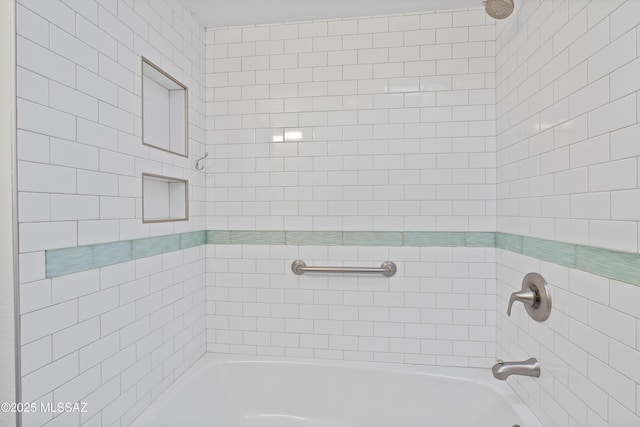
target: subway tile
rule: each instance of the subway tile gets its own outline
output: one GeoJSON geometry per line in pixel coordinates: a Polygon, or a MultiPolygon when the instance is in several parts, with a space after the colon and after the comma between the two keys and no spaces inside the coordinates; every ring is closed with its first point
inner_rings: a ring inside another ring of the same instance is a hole
{"type": "Polygon", "coordinates": [[[84,296],[79,299],[79,320],[82,321],[104,313],[117,308],[119,304],[119,293],[117,288],[113,288],[84,296]]]}
{"type": "Polygon", "coordinates": [[[20,93],[20,97],[22,98],[39,104],[48,105],[49,101],[49,80],[37,74],[22,68],[18,68],[16,80],[17,86],[16,91],[20,93]]]}
{"type": "Polygon", "coordinates": [[[51,219],[55,221],[61,221],[79,219],[98,219],[99,215],[99,198],[91,196],[65,195],[56,194],[51,196],[51,219]]]}
{"type": "Polygon", "coordinates": [[[78,236],[78,245],[88,245],[108,242],[112,240],[118,233],[119,224],[118,224],[117,220],[98,220],[94,221],[82,221],[77,224],[78,236]]]}
{"type": "Polygon", "coordinates": [[[636,123],[636,118],[634,113],[636,105],[636,101],[635,96],[630,95],[610,103],[589,113],[589,136],[591,137],[623,128],[636,123]]]}
{"type": "Polygon", "coordinates": [[[617,39],[612,41],[609,45],[589,57],[588,61],[589,69],[589,81],[593,81],[617,69],[627,63],[635,59],[633,51],[636,44],[636,36],[635,31],[629,31],[624,35],[617,39]]]}
{"type": "Polygon", "coordinates": [[[28,162],[19,162],[20,168],[18,174],[20,181],[19,187],[21,191],[26,191],[56,193],[75,193],[76,179],[75,170],[71,168],[28,162]]]}
{"type": "Polygon", "coordinates": [[[53,358],[56,359],[75,351],[100,338],[100,327],[98,318],[93,318],[93,319],[80,323],[64,330],[53,334],[53,358]]]}
{"type": "Polygon", "coordinates": [[[52,362],[52,351],[51,336],[46,336],[46,337],[25,345],[21,346],[21,366],[22,374],[26,375],[52,362]]]}
{"type": "Polygon", "coordinates": [[[570,103],[570,113],[571,117],[575,117],[607,104],[610,98],[609,90],[610,84],[610,80],[608,76],[602,78],[575,92],[569,97],[570,103]]]}
{"type": "Polygon", "coordinates": [[[22,251],[27,252],[73,246],[77,245],[77,230],[74,222],[59,222],[55,223],[24,223],[20,225],[19,243],[22,251]]]}
{"type": "MultiPolygon", "coordinates": [[[[35,10],[35,12],[21,5],[17,5],[16,10],[16,20],[19,34],[24,37],[42,46],[47,47],[49,46],[49,21],[35,10]]],[[[70,23],[73,25],[71,19],[70,23]]]]}
{"type": "MultiPolygon", "coordinates": [[[[634,236],[637,234],[637,226],[634,222],[596,220],[591,220],[589,225],[590,229],[589,233],[590,245],[600,248],[604,248],[632,252],[637,252],[638,243],[634,236]]],[[[624,253],[620,258],[623,263],[626,259],[624,253]]],[[[616,274],[622,274],[629,273],[628,271],[622,271],[616,274]]],[[[605,270],[610,272],[610,269],[605,270]]],[[[611,278],[617,278],[618,276],[611,278]]]]}
{"type": "Polygon", "coordinates": [[[280,25],[275,25],[270,27],[270,40],[279,40],[292,39],[298,37],[298,24],[282,24],[280,25]]]}
{"type": "Polygon", "coordinates": [[[635,156],[638,155],[638,151],[637,147],[633,142],[640,131],[640,125],[634,125],[612,132],[610,137],[611,155],[612,160],[635,156]]]}
{"type": "Polygon", "coordinates": [[[637,165],[634,159],[622,159],[624,160],[613,161],[589,167],[589,191],[619,190],[635,188],[637,176],[637,165]],[[614,169],[616,172],[612,173],[614,169]]]}
{"type": "Polygon", "coordinates": [[[18,116],[18,128],[30,131],[44,134],[69,140],[74,140],[76,135],[76,121],[75,117],[67,113],[51,108],[37,104],[24,100],[19,100],[17,108],[20,113],[18,116]]]}
{"type": "Polygon", "coordinates": [[[388,62],[388,48],[374,48],[372,49],[362,49],[358,50],[358,64],[368,64],[383,63],[388,62]]]}
{"type": "Polygon", "coordinates": [[[589,405],[590,408],[597,414],[606,417],[608,405],[606,393],[599,388],[586,378],[586,377],[579,374],[574,370],[570,370],[569,379],[569,390],[589,405]]]}
{"type": "Polygon", "coordinates": [[[53,333],[77,323],[77,302],[73,300],[64,303],[55,305],[27,314],[23,315],[21,320],[22,324],[21,332],[22,342],[25,344],[53,333]]]}
{"type": "Polygon", "coordinates": [[[78,372],[77,354],[70,354],[24,377],[22,381],[24,399],[28,399],[29,402],[34,401],[45,393],[58,387],[75,377],[78,372]]]}
{"type": "Polygon", "coordinates": [[[22,284],[20,287],[20,312],[25,314],[51,305],[51,280],[38,280],[30,283],[22,284]]]}
{"type": "Polygon", "coordinates": [[[372,18],[362,18],[358,19],[358,33],[374,33],[385,32],[389,31],[389,21],[387,17],[376,17],[372,18]]]}
{"type": "Polygon", "coordinates": [[[609,305],[612,309],[632,316],[637,317],[638,311],[633,302],[636,301],[635,296],[640,292],[640,288],[637,286],[631,286],[627,283],[620,282],[612,280],[610,283],[610,294],[609,305]]]}
{"type": "MultiPolygon", "coordinates": [[[[101,29],[97,25],[97,4],[92,9],[90,4],[86,4],[85,8],[91,11],[84,14],[84,17],[78,16],[76,20],[76,37],[94,48],[100,52],[114,59],[117,59],[117,41],[109,34],[101,29]]],[[[74,7],[78,6],[82,3],[76,1],[74,7]]]]}
{"type": "Polygon", "coordinates": [[[596,303],[590,302],[588,308],[589,326],[631,347],[635,347],[636,341],[636,335],[634,318],[596,303]]]}
{"type": "Polygon", "coordinates": [[[611,425],[631,425],[636,424],[640,422],[640,417],[637,416],[637,414],[627,408],[626,408],[613,398],[609,398],[609,421],[611,425]]]}
{"type": "Polygon", "coordinates": [[[624,406],[632,410],[635,408],[635,385],[632,380],[620,374],[596,358],[589,357],[589,371],[588,378],[602,387],[602,389],[613,397],[624,406]]]}
{"type": "Polygon", "coordinates": [[[328,28],[328,22],[315,22],[313,23],[299,24],[298,30],[300,38],[313,37],[320,37],[327,36],[328,28]]]}
{"type": "MultiPolygon", "coordinates": [[[[596,52],[608,44],[609,40],[609,21],[605,20],[592,28],[576,41],[576,42],[569,46],[570,64],[571,68],[576,65],[587,59],[596,52]]],[[[579,16],[576,20],[580,19],[579,16]]]]}
{"type": "Polygon", "coordinates": [[[421,27],[422,29],[429,28],[444,28],[453,26],[452,19],[453,15],[452,12],[443,11],[441,12],[424,14],[420,16],[421,27]]]}
{"type": "Polygon", "coordinates": [[[100,285],[99,280],[99,275],[97,270],[90,270],[88,271],[76,273],[63,276],[52,279],[51,285],[52,295],[52,302],[55,304],[71,300],[98,290],[100,285]]]}
{"type": "Polygon", "coordinates": [[[117,86],[130,91],[134,91],[134,74],[129,70],[114,60],[100,53],[99,58],[99,70],[96,74],[117,86]]]}
{"type": "Polygon", "coordinates": [[[21,142],[18,146],[16,152],[17,159],[21,161],[29,161],[45,163],[49,163],[49,138],[48,136],[30,132],[18,130],[17,133],[21,142]]]}
{"type": "MultiPolygon", "coordinates": [[[[82,373],[67,383],[56,389],[54,393],[54,401],[59,402],[81,402],[82,399],[101,386],[100,375],[100,369],[96,367],[88,371],[82,373]]],[[[64,424],[69,421],[63,421],[64,424]]]]}
{"type": "Polygon", "coordinates": [[[18,196],[18,202],[23,209],[19,212],[19,222],[26,222],[49,221],[51,218],[50,198],[49,194],[39,193],[33,193],[21,192],[18,196]]]}

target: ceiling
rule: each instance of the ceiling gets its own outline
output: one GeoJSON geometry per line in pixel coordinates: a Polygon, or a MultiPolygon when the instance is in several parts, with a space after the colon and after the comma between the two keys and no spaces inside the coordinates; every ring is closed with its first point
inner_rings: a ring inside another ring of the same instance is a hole
{"type": "Polygon", "coordinates": [[[219,27],[240,25],[273,23],[322,19],[329,19],[362,16],[416,12],[447,9],[472,8],[482,7],[482,0],[182,0],[205,27],[219,27]]]}

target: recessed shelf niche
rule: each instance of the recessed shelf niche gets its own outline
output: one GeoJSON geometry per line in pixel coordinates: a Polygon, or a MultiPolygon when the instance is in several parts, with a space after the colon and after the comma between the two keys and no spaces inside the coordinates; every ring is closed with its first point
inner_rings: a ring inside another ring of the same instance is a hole
{"type": "Polygon", "coordinates": [[[183,221],[188,220],[188,181],[182,179],[158,175],[143,173],[142,178],[143,191],[142,192],[142,209],[143,223],[149,223],[179,221],[183,221]]]}
{"type": "Polygon", "coordinates": [[[175,154],[187,157],[187,144],[188,138],[187,121],[187,87],[147,59],[142,57],[142,144],[175,154]]]}

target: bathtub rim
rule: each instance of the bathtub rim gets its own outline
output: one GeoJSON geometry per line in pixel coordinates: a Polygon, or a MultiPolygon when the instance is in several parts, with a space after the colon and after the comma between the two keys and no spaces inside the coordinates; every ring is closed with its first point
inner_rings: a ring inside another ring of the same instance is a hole
{"type": "Polygon", "coordinates": [[[197,360],[177,379],[171,384],[137,417],[132,422],[131,427],[143,427],[150,425],[148,419],[166,404],[170,402],[172,397],[180,388],[214,365],[233,365],[250,363],[269,364],[290,364],[308,366],[319,366],[349,368],[431,376],[472,383],[486,387],[501,397],[525,423],[525,427],[544,427],[541,422],[508,382],[494,379],[491,372],[491,368],[457,367],[380,362],[288,357],[218,353],[206,353],[197,360]]]}

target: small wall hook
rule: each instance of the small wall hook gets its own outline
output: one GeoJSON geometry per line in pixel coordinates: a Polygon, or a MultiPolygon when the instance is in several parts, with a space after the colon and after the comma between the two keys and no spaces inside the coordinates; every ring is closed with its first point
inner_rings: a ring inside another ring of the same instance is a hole
{"type": "Polygon", "coordinates": [[[207,158],[208,156],[208,152],[205,152],[204,156],[196,160],[195,165],[195,169],[198,170],[203,170],[204,168],[204,164],[203,166],[200,162],[207,158]]]}

